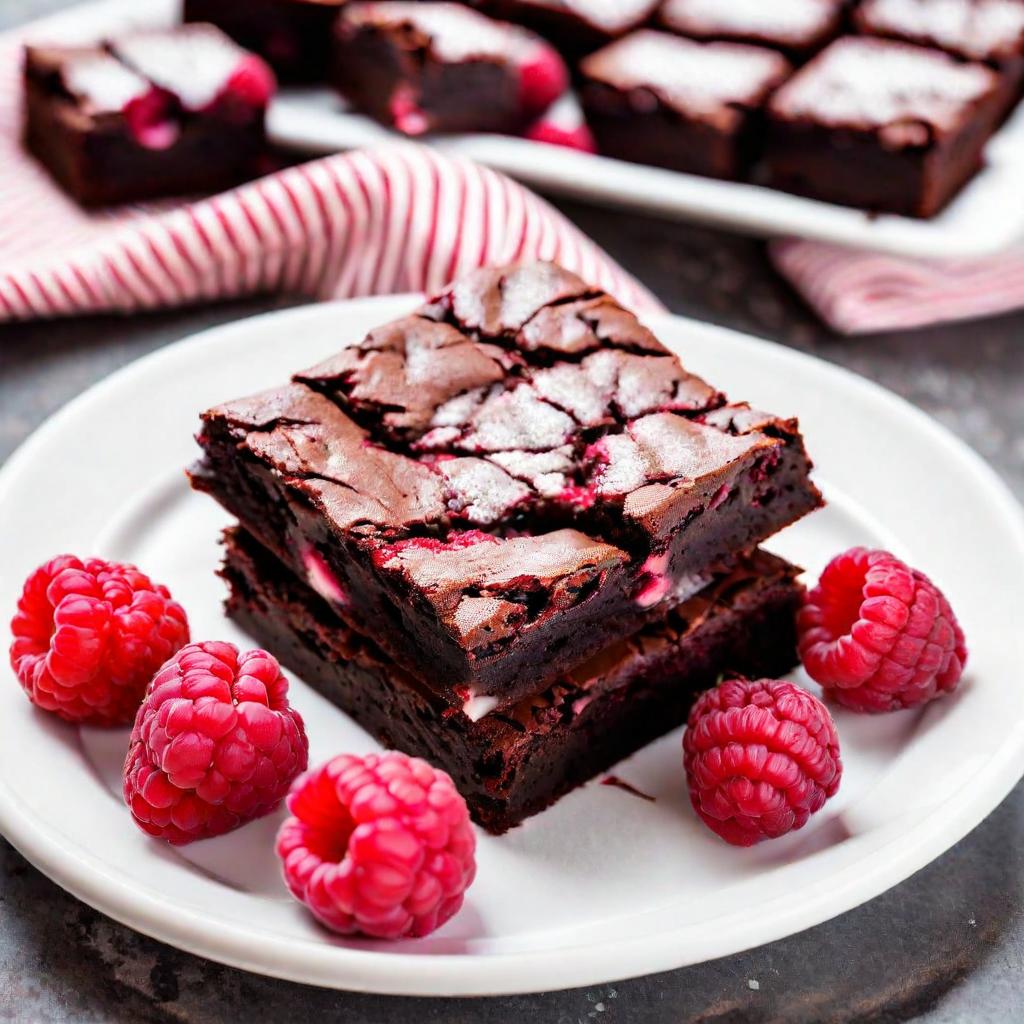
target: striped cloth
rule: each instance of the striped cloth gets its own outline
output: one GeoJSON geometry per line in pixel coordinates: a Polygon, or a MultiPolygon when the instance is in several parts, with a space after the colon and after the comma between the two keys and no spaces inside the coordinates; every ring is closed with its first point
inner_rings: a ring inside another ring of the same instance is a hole
{"type": "Polygon", "coordinates": [[[770,243],[769,251],[774,265],[827,324],[840,333],[851,335],[905,330],[938,323],[974,319],[1024,308],[1024,249],[981,258],[931,262],[860,251],[813,241],[786,239],[770,243]]]}
{"type": "MultiPolygon", "coordinates": [[[[408,291],[433,291],[475,266],[535,258],[554,259],[641,313],[662,308],[657,300],[549,204],[503,175],[463,159],[446,157],[418,144],[402,143],[330,157],[284,170],[223,194],[188,202],[165,202],[87,213],[66,196],[21,146],[21,48],[25,34],[77,28],[75,11],[0,37],[0,321],[111,311],[129,312],[270,292],[330,298],[408,291]]],[[[124,17],[119,7],[101,4],[89,9],[92,32],[107,7],[107,17],[124,17]]]]}

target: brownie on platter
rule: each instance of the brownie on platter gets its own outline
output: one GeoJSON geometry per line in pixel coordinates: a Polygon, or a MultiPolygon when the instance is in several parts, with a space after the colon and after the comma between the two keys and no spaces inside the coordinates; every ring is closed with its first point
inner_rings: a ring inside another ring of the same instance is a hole
{"type": "Polygon", "coordinates": [[[704,43],[644,28],[586,57],[580,64],[582,102],[600,153],[621,159],[719,178],[742,177],[754,154],[765,98],[790,75],[790,64],[775,50],[738,44],[717,42],[704,43]]]}
{"type": "Polygon", "coordinates": [[[662,26],[670,31],[695,39],[738,42],[778,49],[795,62],[803,62],[823,47],[841,31],[845,10],[845,0],[773,0],[769,3],[759,0],[665,0],[657,14],[662,26]]]}
{"type": "Polygon", "coordinates": [[[184,0],[184,21],[189,22],[207,22],[216,25],[243,46],[259,54],[268,61],[284,82],[318,82],[326,79],[330,62],[333,23],[346,0],[184,0]]]}
{"type": "MultiPolygon", "coordinates": [[[[242,530],[228,531],[223,575],[229,585],[228,614],[257,641],[385,745],[423,758],[450,774],[478,824],[493,833],[502,833],[659,736],[684,723],[693,699],[726,672],[754,677],[782,675],[795,666],[795,617],[804,592],[796,581],[797,569],[780,559],[759,551],[740,558],[734,570],[712,573],[705,588],[635,634],[605,646],[534,693],[503,709],[474,714],[449,702],[395,662],[370,639],[352,629],[331,604],[294,575],[242,530]]],[[[534,665],[533,676],[539,680],[543,670],[534,665]]]]}
{"type": "Polygon", "coordinates": [[[335,26],[335,48],[332,81],[339,92],[359,110],[412,137],[430,132],[479,131],[518,132],[532,122],[568,89],[568,73],[561,58],[549,43],[526,29],[494,19],[455,3],[363,2],[346,4],[335,26]]]}
{"type": "Polygon", "coordinates": [[[765,167],[768,185],[835,203],[919,217],[930,217],[939,212],[981,164],[983,149],[1004,109],[1000,77],[989,66],[961,62],[939,51],[883,39],[849,36],[836,41],[792,77],[769,101],[765,167]]]}
{"type": "Polygon", "coordinates": [[[1020,0],[864,0],[854,12],[854,22],[858,32],[942,49],[963,60],[984,62],[996,70],[1002,77],[1006,106],[1010,107],[1019,99],[1024,81],[1024,2],[1020,0]]]}
{"type": "Polygon", "coordinates": [[[571,57],[578,57],[630,32],[646,23],[653,15],[660,0],[479,0],[479,6],[495,16],[530,27],[552,41],[562,52],[571,57]]]}
{"type": "Polygon", "coordinates": [[[538,672],[559,673],[600,644],[612,643],[702,588],[713,565],[752,546],[821,504],[797,424],[735,404],[691,373],[632,315],[606,294],[552,263],[531,263],[476,271],[409,316],[382,326],[282,387],[210,409],[202,416],[202,459],[192,472],[193,486],[210,493],[258,540],[329,601],[338,613],[430,686],[508,705],[536,689],[538,672]]]}
{"type": "Polygon", "coordinates": [[[273,73],[259,57],[244,50],[213,26],[195,24],[164,31],[142,31],[120,36],[101,45],[80,47],[30,46],[25,51],[25,144],[72,196],[87,206],[226,188],[256,173],[265,148],[265,110],[275,88],[273,73]]]}

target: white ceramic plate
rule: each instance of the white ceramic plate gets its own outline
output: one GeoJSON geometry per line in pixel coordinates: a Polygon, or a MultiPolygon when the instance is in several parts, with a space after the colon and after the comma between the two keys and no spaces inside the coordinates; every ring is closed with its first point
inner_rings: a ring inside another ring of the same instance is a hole
{"type": "MultiPolygon", "coordinates": [[[[31,709],[4,663],[0,668],[0,829],[28,858],[64,887],[114,918],[182,948],[255,971],[321,985],[395,993],[485,994],[561,988],[602,982],[714,958],[793,933],[858,905],[923,867],[982,820],[1024,772],[1024,641],[1018,620],[1024,565],[1024,531],[1020,509],[989,468],[948,433],[902,401],[857,377],[790,350],[709,326],[664,315],[651,325],[698,373],[767,409],[800,415],[830,506],[780,535],[771,546],[817,573],[830,555],[854,543],[889,546],[935,576],[960,614],[972,650],[966,681],[959,693],[922,711],[874,718],[837,714],[846,771],[840,793],[803,831],[751,850],[730,849],[699,823],[686,802],[677,731],[617,767],[616,774],[657,799],[653,804],[595,781],[501,839],[480,835],[479,874],[462,913],[426,940],[393,944],[339,940],[322,931],[284,891],[271,848],[276,816],[232,834],[176,851],[137,832],[117,794],[126,733],[76,730],[31,709]]],[[[0,472],[0,608],[7,617],[26,573],[49,556],[65,550],[135,560],[186,604],[195,637],[247,641],[222,615],[216,534],[227,518],[209,498],[188,492],[181,469],[197,454],[192,438],[202,408],[276,383],[414,304],[407,295],[292,310],[220,327],[143,359],[89,390],[40,429],[0,472]]],[[[359,728],[298,680],[292,694],[309,727],[312,761],[376,746],[359,728]]]]}
{"type": "MultiPolygon", "coordinates": [[[[889,215],[877,216],[752,185],[704,178],[581,153],[518,138],[481,134],[433,138],[431,142],[440,149],[470,157],[536,187],[562,195],[689,221],[697,221],[764,237],[797,236],[912,257],[956,259],[995,253],[1024,238],[1024,204],[1020,200],[1020,181],[1024,173],[1024,105],[988,144],[985,167],[938,217],[926,221],[889,215]]],[[[268,131],[277,144],[306,153],[319,154],[395,140],[399,136],[365,117],[347,112],[338,98],[326,88],[284,89],[269,111],[268,131]]],[[[179,17],[180,0],[96,0],[36,23],[28,31],[40,42],[60,40],[91,41],[130,25],[169,26],[179,17]]]]}

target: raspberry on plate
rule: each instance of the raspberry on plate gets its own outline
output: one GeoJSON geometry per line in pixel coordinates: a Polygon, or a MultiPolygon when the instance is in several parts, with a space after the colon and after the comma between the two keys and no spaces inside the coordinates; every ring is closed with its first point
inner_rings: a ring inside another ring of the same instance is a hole
{"type": "Polygon", "coordinates": [[[767,838],[776,838],[801,827],[838,789],[842,773],[838,736],[828,710],[819,699],[791,682],[764,679],[755,681],[729,680],[703,694],[692,708],[683,740],[684,763],[692,805],[704,823],[731,845],[749,846],[767,838]]]}
{"type": "Polygon", "coordinates": [[[123,794],[134,819],[143,831],[177,845],[222,834],[274,810],[308,761],[308,743],[300,714],[288,704],[288,684],[275,658],[260,649],[240,654],[234,644],[219,642],[189,644],[165,664],[153,680],[137,714],[124,767],[123,794]]]}
{"type": "Polygon", "coordinates": [[[388,939],[425,936],[442,925],[462,907],[464,893],[475,877],[475,841],[466,805],[448,775],[422,760],[394,751],[381,754],[339,755],[297,781],[287,801],[292,815],[281,827],[276,845],[289,889],[323,924],[342,934],[359,934],[388,939]]]}
{"type": "Polygon", "coordinates": [[[882,712],[918,706],[956,688],[968,658],[963,633],[946,598],[927,576],[885,551],[855,547],[837,556],[826,567],[817,586],[810,592],[798,619],[799,653],[807,671],[837,703],[857,711],[882,712]]]}
{"type": "Polygon", "coordinates": [[[27,578],[12,623],[11,666],[32,703],[71,722],[99,725],[130,724],[151,678],[160,665],[190,639],[186,613],[164,588],[134,567],[93,558],[82,560],[72,555],[60,555],[40,567],[27,578]]]}

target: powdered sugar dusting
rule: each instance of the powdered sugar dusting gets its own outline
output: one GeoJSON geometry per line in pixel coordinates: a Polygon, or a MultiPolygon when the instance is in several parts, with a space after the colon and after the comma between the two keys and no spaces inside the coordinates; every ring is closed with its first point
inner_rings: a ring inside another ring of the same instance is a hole
{"type": "Polygon", "coordinates": [[[833,124],[883,126],[906,119],[928,122],[940,127],[955,125],[964,105],[988,92],[998,83],[995,74],[983,66],[960,63],[942,53],[900,43],[870,38],[849,37],[837,41],[786,84],[772,99],[772,110],[790,116],[808,116],[833,124]]]}
{"type": "Polygon", "coordinates": [[[100,111],[120,111],[132,100],[146,94],[151,88],[146,80],[110,56],[102,53],[96,53],[69,60],[64,68],[62,77],[65,88],[72,94],[81,98],[100,111]]]}
{"type": "Polygon", "coordinates": [[[384,20],[393,25],[405,23],[411,24],[430,37],[431,47],[438,56],[448,61],[460,61],[476,56],[501,57],[510,56],[527,45],[532,46],[537,41],[533,35],[512,25],[494,20],[459,4],[451,3],[431,3],[389,2],[385,4],[364,4],[350,13],[349,20],[372,24],[384,20]]]}
{"type": "Polygon", "coordinates": [[[177,96],[187,110],[202,110],[215,99],[236,69],[244,52],[219,30],[203,25],[187,25],[172,31],[155,31],[141,32],[123,37],[111,44],[117,55],[139,73],[177,96]]]}
{"type": "Polygon", "coordinates": [[[440,462],[437,469],[445,477],[450,489],[448,503],[452,511],[463,515],[470,521],[479,525],[487,525],[495,522],[505,515],[510,509],[531,495],[529,488],[493,463],[475,458],[461,458],[440,462]]]}
{"type": "Polygon", "coordinates": [[[640,30],[606,48],[582,62],[585,74],[623,89],[642,87],[652,89],[667,101],[695,112],[712,112],[730,103],[753,102],[788,69],[788,64],[782,56],[767,49],[728,43],[701,43],[650,30],[640,30]]]}
{"type": "Polygon", "coordinates": [[[1020,52],[1024,38],[1024,4],[1017,0],[867,0],[858,11],[858,16],[866,27],[872,30],[932,43],[968,57],[987,59],[1002,53],[1020,52]]]}
{"type": "Polygon", "coordinates": [[[711,35],[716,33],[758,35],[779,40],[803,38],[813,36],[827,28],[833,20],[838,6],[836,0],[709,0],[668,0],[661,10],[661,16],[667,25],[681,30],[711,35]]]}
{"type": "MultiPolygon", "coordinates": [[[[532,0],[533,6],[544,8],[561,8],[588,23],[612,34],[626,30],[644,19],[656,6],[655,0],[563,0],[553,3],[549,0],[532,0]]],[[[529,5],[531,0],[524,0],[529,5]]]]}

